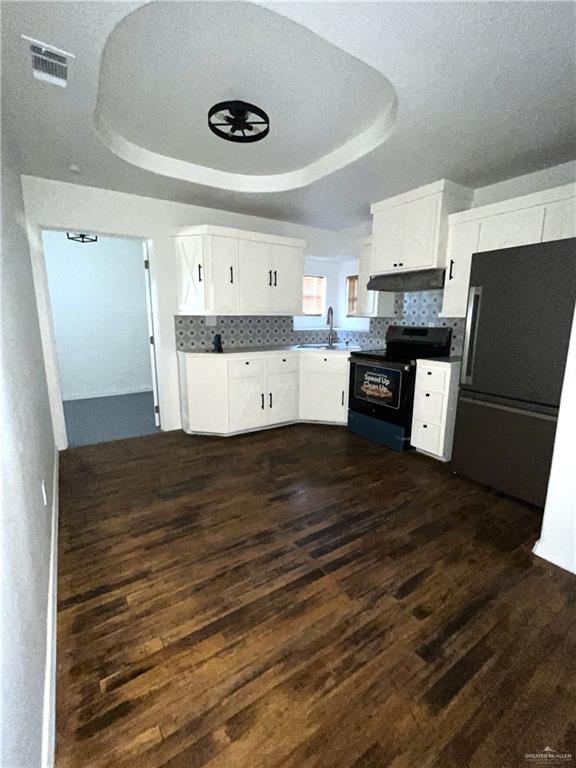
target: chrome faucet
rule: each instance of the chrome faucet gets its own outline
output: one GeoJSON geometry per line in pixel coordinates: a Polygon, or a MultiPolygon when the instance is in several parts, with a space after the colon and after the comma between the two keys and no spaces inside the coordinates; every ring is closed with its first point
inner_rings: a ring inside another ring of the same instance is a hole
{"type": "Polygon", "coordinates": [[[329,326],[328,344],[328,348],[332,350],[334,343],[337,339],[337,335],[334,331],[333,326],[334,318],[334,314],[332,306],[329,306],[327,313],[327,317],[326,321],[329,326]]]}

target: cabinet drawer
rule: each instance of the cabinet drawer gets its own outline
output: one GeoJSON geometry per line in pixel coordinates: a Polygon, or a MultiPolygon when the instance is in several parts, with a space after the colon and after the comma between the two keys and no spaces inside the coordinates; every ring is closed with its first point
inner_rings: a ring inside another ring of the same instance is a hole
{"type": "Polygon", "coordinates": [[[264,358],[238,358],[240,359],[228,360],[228,374],[230,378],[243,378],[255,376],[264,376],[266,369],[266,362],[264,358]]]}
{"type": "Polygon", "coordinates": [[[430,422],[439,425],[442,420],[442,412],[444,400],[444,395],[436,392],[430,392],[418,389],[415,391],[414,408],[414,416],[419,419],[425,422],[430,422]]]}
{"type": "Polygon", "coordinates": [[[446,385],[446,371],[441,368],[418,364],[416,384],[416,389],[425,392],[438,392],[443,393],[446,385]]]}
{"type": "Polygon", "coordinates": [[[411,444],[415,447],[432,454],[441,455],[440,438],[440,426],[429,423],[429,422],[414,418],[412,426],[411,444]]]}
{"type": "Polygon", "coordinates": [[[303,356],[300,363],[302,372],[307,373],[319,373],[324,372],[345,374],[348,370],[348,357],[341,355],[335,355],[331,353],[324,354],[305,355],[303,356]]]}
{"type": "Polygon", "coordinates": [[[292,354],[288,354],[282,357],[273,357],[267,358],[267,371],[268,375],[272,375],[286,373],[294,373],[299,371],[299,359],[297,355],[292,354]]]}

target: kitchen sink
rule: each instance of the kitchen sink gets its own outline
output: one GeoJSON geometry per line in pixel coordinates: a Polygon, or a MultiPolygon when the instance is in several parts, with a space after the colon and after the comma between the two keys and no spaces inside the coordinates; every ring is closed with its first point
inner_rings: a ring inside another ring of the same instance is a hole
{"type": "Polygon", "coordinates": [[[346,344],[340,343],[334,344],[330,346],[326,343],[310,343],[308,344],[302,344],[298,345],[298,349],[310,349],[333,350],[345,350],[349,348],[346,344]]]}

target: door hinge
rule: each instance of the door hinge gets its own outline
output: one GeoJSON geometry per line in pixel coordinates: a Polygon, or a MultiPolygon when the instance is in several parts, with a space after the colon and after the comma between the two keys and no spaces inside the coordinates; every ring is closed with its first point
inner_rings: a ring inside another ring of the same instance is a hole
{"type": "Polygon", "coordinates": [[[154,343],[154,337],[152,336],[149,337],[150,343],[152,346],[154,343]]]}
{"type": "Polygon", "coordinates": [[[159,414],[160,410],[159,411],[159,406],[157,405],[155,405],[154,408],[155,413],[158,414],[159,414]]]}
{"type": "Polygon", "coordinates": [[[144,268],[148,270],[149,268],[149,260],[147,259],[145,259],[144,264],[144,268]]]}

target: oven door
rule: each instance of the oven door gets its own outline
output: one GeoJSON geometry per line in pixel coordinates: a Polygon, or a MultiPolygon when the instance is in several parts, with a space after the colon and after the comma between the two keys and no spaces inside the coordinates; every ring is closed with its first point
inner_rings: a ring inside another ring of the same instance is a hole
{"type": "Polygon", "coordinates": [[[349,409],[383,421],[402,426],[409,426],[411,422],[415,374],[414,368],[407,363],[377,362],[369,358],[351,358],[350,370],[349,409]]]}

